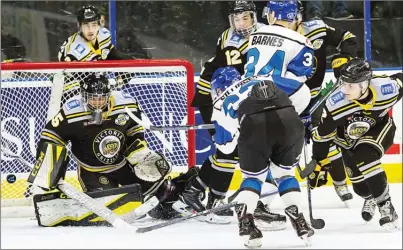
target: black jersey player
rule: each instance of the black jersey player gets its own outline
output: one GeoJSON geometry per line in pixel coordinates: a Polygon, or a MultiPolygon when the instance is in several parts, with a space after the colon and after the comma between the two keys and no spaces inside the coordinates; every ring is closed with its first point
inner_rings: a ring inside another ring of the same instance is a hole
{"type": "MultiPolygon", "coordinates": [[[[351,58],[356,56],[357,48],[357,41],[355,35],[348,31],[339,28],[335,28],[328,25],[322,20],[314,20],[310,21],[302,21],[299,28],[301,33],[310,39],[314,49],[315,63],[313,74],[311,76],[306,82],[311,91],[311,95],[312,99],[320,95],[323,82],[326,70],[327,47],[332,47],[337,48],[338,53],[332,57],[332,67],[334,71],[334,75],[337,79],[340,75],[340,70],[343,64],[345,64],[351,58]]],[[[332,178],[336,192],[342,201],[344,201],[348,206],[348,200],[352,200],[352,195],[348,189],[346,183],[346,176],[342,159],[341,154],[338,148],[335,144],[331,144],[329,149],[328,158],[333,166],[329,172],[332,178]]],[[[312,118],[313,127],[319,123],[323,108],[323,104],[322,107],[317,109],[312,118]]],[[[303,8],[301,3],[299,3],[299,11],[302,19],[303,8]]]]}
{"type": "Polygon", "coordinates": [[[313,131],[313,158],[318,162],[318,166],[309,178],[312,187],[317,187],[325,184],[327,180],[327,173],[329,169],[329,161],[326,156],[328,152],[328,148],[331,143],[335,143],[341,148],[342,156],[344,162],[355,193],[365,199],[362,214],[363,219],[367,221],[372,220],[377,205],[381,214],[379,224],[387,229],[396,229],[397,214],[392,204],[386,175],[381,164],[381,159],[384,154],[393,143],[396,127],[392,118],[387,112],[402,98],[403,92],[402,84],[403,76],[401,72],[390,76],[373,76],[370,64],[363,59],[355,58],[347,62],[342,69],[340,75],[342,85],[330,96],[326,102],[320,124],[313,131]]]}
{"type": "Polygon", "coordinates": [[[101,15],[98,9],[92,5],[84,6],[78,11],[77,18],[79,27],[79,31],[75,33],[66,40],[61,47],[58,56],[59,61],[85,61],[108,60],[113,60],[130,59],[132,58],[119,52],[118,52],[112,43],[111,34],[109,30],[101,25],[101,15]]]}

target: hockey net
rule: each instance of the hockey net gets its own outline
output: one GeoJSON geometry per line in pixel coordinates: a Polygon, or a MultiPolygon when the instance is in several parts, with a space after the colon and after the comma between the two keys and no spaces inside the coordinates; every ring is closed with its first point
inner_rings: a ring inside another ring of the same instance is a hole
{"type": "MultiPolygon", "coordinates": [[[[101,72],[106,75],[114,89],[123,91],[136,99],[144,113],[145,117],[154,125],[158,126],[194,124],[194,112],[190,105],[194,89],[194,73],[192,65],[188,62],[183,60],[131,60],[125,61],[80,62],[64,63],[2,63],[1,80],[1,135],[2,149],[6,144],[10,151],[1,150],[1,201],[2,207],[31,206],[33,194],[38,192],[26,182],[31,169],[12,156],[20,156],[31,164],[35,163],[36,146],[40,138],[40,134],[47,121],[58,112],[59,108],[71,97],[79,94],[79,81],[92,72],[101,72]]],[[[195,140],[193,131],[171,131],[160,134],[146,131],[145,136],[150,148],[164,154],[172,165],[174,172],[181,172],[195,163],[195,140]]],[[[77,179],[76,170],[76,163],[71,159],[69,163],[66,180],[81,190],[77,179]]],[[[21,216],[16,209],[14,216],[21,216]]]]}

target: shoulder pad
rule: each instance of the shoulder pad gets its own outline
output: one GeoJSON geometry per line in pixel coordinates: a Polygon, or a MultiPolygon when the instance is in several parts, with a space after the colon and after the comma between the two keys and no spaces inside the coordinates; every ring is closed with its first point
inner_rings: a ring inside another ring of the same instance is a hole
{"type": "Polygon", "coordinates": [[[98,33],[98,34],[97,38],[100,45],[103,48],[107,46],[111,43],[111,35],[108,29],[102,27],[98,33]]]}
{"type": "Polygon", "coordinates": [[[234,30],[230,28],[231,29],[225,30],[222,36],[222,44],[221,48],[230,47],[228,46],[239,48],[247,42],[248,42],[248,39],[245,38],[236,34],[234,30]]]}
{"type": "Polygon", "coordinates": [[[129,94],[122,91],[114,91],[111,93],[112,103],[112,108],[110,114],[110,116],[122,113],[126,113],[125,108],[126,107],[128,107],[130,111],[135,112],[137,112],[139,107],[138,107],[136,99],[134,98],[129,94]]]}
{"type": "Polygon", "coordinates": [[[91,119],[92,117],[91,112],[87,110],[84,103],[83,103],[81,95],[77,95],[67,100],[65,104],[64,104],[62,108],[65,115],[66,120],[70,123],[86,120],[91,119]]]}
{"type": "Polygon", "coordinates": [[[399,93],[399,87],[396,83],[396,81],[392,79],[388,76],[386,75],[382,75],[384,76],[377,76],[373,77],[371,81],[371,85],[376,94],[376,102],[381,101],[392,98],[393,97],[398,95],[399,93]]]}
{"type": "Polygon", "coordinates": [[[70,115],[75,113],[82,112],[86,111],[85,105],[82,100],[81,95],[77,95],[67,100],[63,106],[63,110],[66,115],[70,115]]]}
{"type": "MultiPolygon", "coordinates": [[[[326,24],[321,20],[311,20],[313,21],[303,22],[302,21],[302,25],[303,35],[304,35],[310,38],[314,36],[315,35],[322,34],[319,36],[325,36],[326,34],[326,24]]],[[[313,37],[316,39],[317,37],[318,36],[313,37]]]]}
{"type": "Polygon", "coordinates": [[[90,53],[91,51],[90,49],[83,38],[79,35],[77,35],[74,40],[75,41],[71,40],[69,41],[66,47],[66,55],[72,55],[79,60],[80,60],[90,53]]]}
{"type": "Polygon", "coordinates": [[[351,102],[346,99],[345,98],[344,94],[341,92],[341,88],[338,88],[334,93],[330,95],[326,101],[326,106],[329,111],[330,112],[331,112],[342,107],[347,105],[351,103],[351,102]]]}
{"type": "Polygon", "coordinates": [[[113,106],[123,105],[137,103],[136,99],[132,97],[129,93],[121,91],[113,91],[111,92],[111,96],[113,99],[113,106]]]}

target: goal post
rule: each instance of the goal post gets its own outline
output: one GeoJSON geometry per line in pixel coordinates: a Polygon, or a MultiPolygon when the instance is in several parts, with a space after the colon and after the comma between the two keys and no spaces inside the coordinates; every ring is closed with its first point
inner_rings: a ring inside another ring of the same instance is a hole
{"type": "MultiPolygon", "coordinates": [[[[194,71],[191,63],[183,60],[160,59],[162,60],[125,60],[86,62],[1,63],[1,91],[0,95],[1,133],[2,147],[6,142],[13,154],[20,156],[30,163],[35,163],[36,146],[40,138],[40,134],[48,119],[71,97],[79,93],[79,81],[92,72],[101,72],[105,74],[113,88],[133,97],[137,100],[145,116],[154,126],[195,125],[195,119],[194,108],[190,106],[194,93],[194,71]]],[[[152,131],[146,131],[145,136],[150,148],[164,154],[172,165],[174,172],[183,172],[190,166],[195,165],[195,131],[167,131],[162,133],[169,145],[161,143],[161,139],[152,131]]],[[[28,186],[26,180],[30,170],[16,159],[1,151],[1,187],[2,207],[8,206],[31,205],[33,189],[28,186]]],[[[71,159],[68,167],[67,180],[79,188],[76,172],[77,164],[71,159]]]]}

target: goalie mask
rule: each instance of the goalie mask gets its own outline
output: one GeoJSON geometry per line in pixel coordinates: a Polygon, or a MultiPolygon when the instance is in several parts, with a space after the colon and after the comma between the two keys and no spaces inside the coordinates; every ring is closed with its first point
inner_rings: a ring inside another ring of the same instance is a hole
{"type": "Polygon", "coordinates": [[[237,1],[230,7],[229,14],[229,20],[231,28],[239,35],[243,37],[247,37],[256,30],[257,23],[256,10],[255,4],[251,2],[245,1],[237,1]]]}
{"type": "Polygon", "coordinates": [[[239,72],[233,67],[231,66],[227,66],[229,67],[225,67],[217,69],[214,73],[212,77],[211,86],[211,93],[213,101],[219,96],[229,87],[236,81],[240,80],[241,76],[239,72]]]}
{"type": "Polygon", "coordinates": [[[366,60],[359,58],[353,58],[348,62],[344,65],[340,73],[341,86],[341,90],[346,97],[350,100],[354,100],[359,99],[366,93],[369,87],[372,76],[372,69],[370,64],[366,60]]]}
{"type": "Polygon", "coordinates": [[[102,111],[106,109],[109,103],[111,92],[111,88],[108,79],[103,75],[99,73],[93,73],[84,79],[80,84],[81,92],[84,102],[90,110],[94,111],[94,114],[98,115],[102,115],[102,111]]]}

